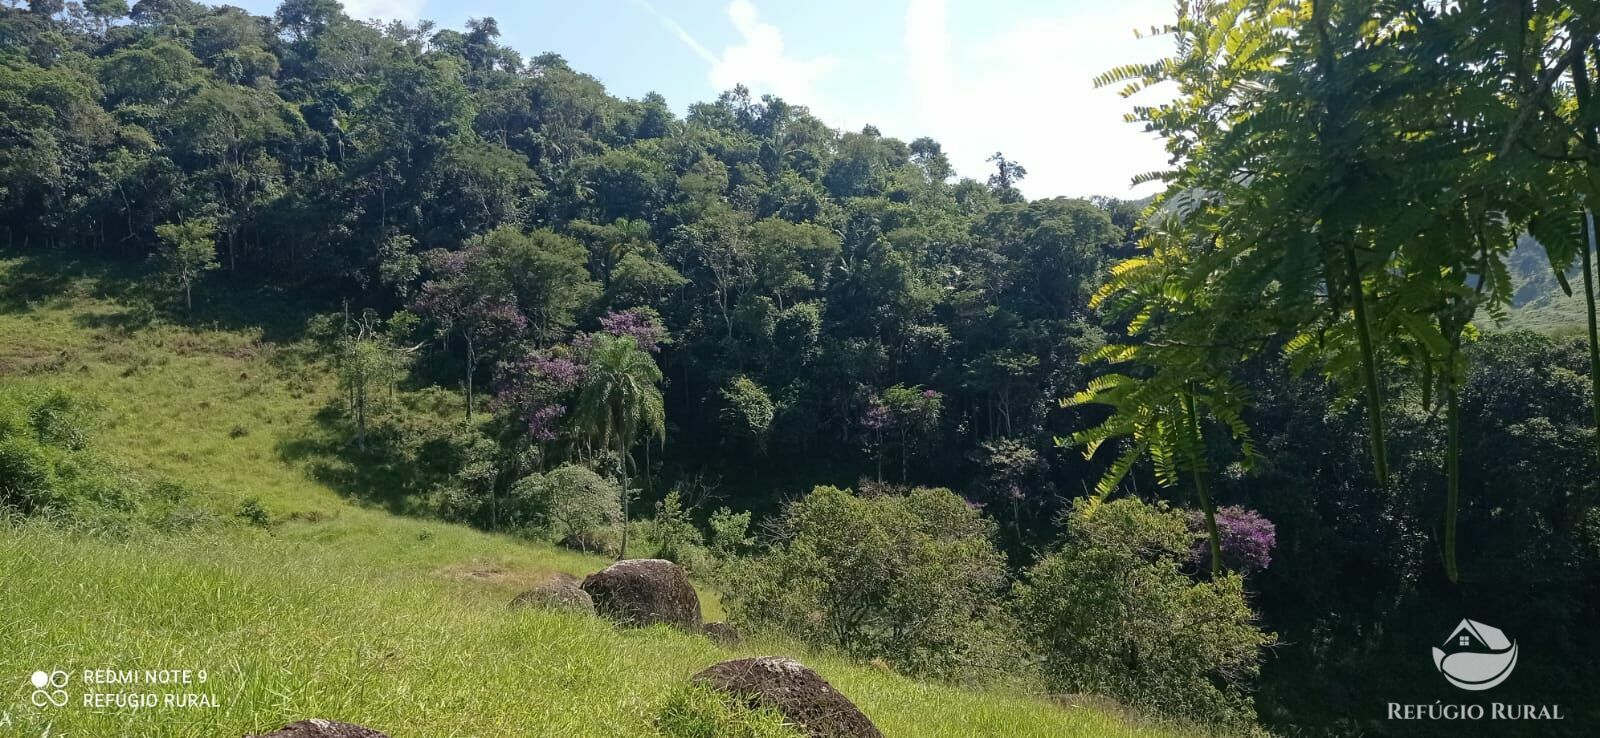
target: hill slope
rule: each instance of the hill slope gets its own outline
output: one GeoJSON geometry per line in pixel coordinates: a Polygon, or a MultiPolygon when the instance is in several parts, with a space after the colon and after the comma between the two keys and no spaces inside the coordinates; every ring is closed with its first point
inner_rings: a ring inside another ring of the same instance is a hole
{"type": "MultiPolygon", "coordinates": [[[[199,329],[168,324],[125,299],[117,281],[75,267],[45,267],[14,259],[0,264],[0,384],[20,388],[62,386],[98,399],[108,420],[100,441],[141,473],[161,474],[194,490],[193,515],[230,520],[246,500],[256,500],[277,523],[268,532],[233,522],[165,535],[72,533],[38,523],[14,524],[0,541],[0,675],[60,669],[73,674],[68,707],[33,707],[31,684],[10,678],[0,692],[0,710],[23,735],[225,736],[265,730],[312,715],[354,721],[404,736],[635,736],[660,734],[654,719],[666,694],[704,666],[735,655],[701,638],[662,629],[618,631],[597,619],[505,609],[517,589],[554,571],[583,574],[605,566],[603,560],[436,522],[400,517],[347,498],[309,472],[318,459],[284,452],[316,431],[314,419],[333,391],[295,345],[265,339],[260,329],[199,329]],[[217,707],[84,707],[82,672],[91,669],[187,669],[207,672],[205,685],[133,689],[160,694],[186,692],[214,697],[217,707]]],[[[754,643],[737,654],[797,654],[857,702],[891,736],[1139,736],[1163,734],[1093,709],[1069,707],[1031,696],[932,685],[777,645],[754,643]]],[[[718,616],[716,599],[707,592],[708,616],[718,616]]]]}
{"type": "Polygon", "coordinates": [[[1585,330],[1586,318],[1582,290],[1581,272],[1575,267],[1568,276],[1568,281],[1575,291],[1573,295],[1566,295],[1555,276],[1542,246],[1530,237],[1523,235],[1508,262],[1514,288],[1513,302],[1504,325],[1488,325],[1487,327],[1506,329],[1524,329],[1553,334],[1579,333],[1585,330]]]}

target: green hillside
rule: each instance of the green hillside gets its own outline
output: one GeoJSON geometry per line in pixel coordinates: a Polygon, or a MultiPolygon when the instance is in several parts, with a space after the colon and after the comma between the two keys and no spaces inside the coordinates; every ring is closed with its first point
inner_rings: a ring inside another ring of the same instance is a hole
{"type": "MultiPolygon", "coordinates": [[[[1005,691],[969,691],[922,682],[778,643],[749,643],[733,652],[666,628],[619,631],[599,619],[505,608],[513,594],[555,571],[581,575],[604,567],[606,560],[447,524],[399,516],[349,498],[317,479],[318,455],[292,451],[317,434],[316,416],[335,390],[307,361],[306,346],[266,339],[261,329],[184,328],[141,313],[119,282],[79,266],[6,260],[0,268],[0,384],[16,391],[60,386],[102,404],[99,441],[137,474],[168,479],[192,491],[157,516],[167,532],[110,528],[65,533],[53,523],[15,521],[0,536],[0,669],[0,674],[19,675],[38,670],[187,669],[207,671],[207,683],[191,690],[213,696],[218,706],[183,709],[54,709],[29,706],[30,685],[14,679],[0,693],[0,707],[23,735],[228,736],[263,730],[312,716],[354,721],[405,736],[658,736],[657,715],[678,687],[704,666],[744,653],[799,656],[857,702],[889,736],[1153,736],[1165,733],[1095,709],[1005,691]],[[270,516],[270,529],[252,526],[236,515],[252,499],[270,516]]],[[[702,590],[708,620],[722,617],[714,592],[702,590]]]]}
{"type": "Polygon", "coordinates": [[[1503,325],[1484,320],[1486,327],[1513,329],[1518,328],[1559,335],[1580,333],[1586,329],[1585,305],[1581,292],[1581,271],[1575,266],[1568,275],[1568,283],[1575,290],[1572,295],[1566,294],[1555,276],[1543,247],[1534,239],[1523,236],[1507,262],[1515,290],[1513,300],[1503,325]]]}

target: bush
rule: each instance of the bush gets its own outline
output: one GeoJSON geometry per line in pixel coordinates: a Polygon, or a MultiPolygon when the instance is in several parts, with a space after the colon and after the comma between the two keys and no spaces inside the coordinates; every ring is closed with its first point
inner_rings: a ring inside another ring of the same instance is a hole
{"type": "Polygon", "coordinates": [[[656,544],[655,557],[672,561],[691,569],[697,568],[694,564],[702,563],[705,556],[702,536],[691,520],[688,511],[683,508],[678,491],[674,490],[656,505],[654,518],[650,527],[649,539],[656,544]]]}
{"type": "Polygon", "coordinates": [[[270,514],[257,499],[250,499],[243,504],[236,515],[247,523],[255,527],[266,529],[272,527],[272,519],[270,514]]]}
{"type": "Polygon", "coordinates": [[[1015,671],[1015,638],[1001,599],[1007,583],[1003,557],[993,544],[995,526],[954,493],[943,489],[916,489],[907,494],[863,498],[832,487],[821,487],[788,508],[779,522],[780,538],[769,551],[752,559],[731,576],[724,602],[734,620],[745,629],[776,628],[814,644],[840,648],[860,659],[881,658],[907,673],[947,677],[983,678],[1015,671]]]}
{"type": "Polygon", "coordinates": [[[1230,574],[1208,581],[1195,581],[1183,569],[1191,565],[1194,536],[1183,513],[1129,498],[1103,504],[1080,501],[1070,513],[1068,535],[1060,548],[1037,563],[1018,587],[1016,602],[1024,630],[1041,657],[1046,677],[1054,691],[1101,693],[1134,707],[1162,715],[1236,727],[1247,727],[1253,720],[1253,704],[1245,689],[1259,671],[1260,651],[1276,638],[1255,628],[1240,576],[1230,574]]]}
{"type": "Polygon", "coordinates": [[[529,475],[516,483],[509,492],[502,513],[502,520],[508,529],[529,537],[581,538],[592,537],[620,523],[621,518],[620,487],[614,482],[602,477],[586,467],[567,464],[543,474],[529,475]]]}
{"type": "Polygon", "coordinates": [[[90,442],[95,425],[93,406],[59,389],[33,393],[12,392],[0,393],[0,509],[13,515],[36,516],[91,523],[96,527],[117,527],[133,518],[143,492],[143,483],[114,460],[97,453],[90,442]]]}
{"type": "Polygon", "coordinates": [[[745,511],[735,513],[725,506],[713,512],[709,519],[710,535],[709,544],[712,553],[719,559],[731,559],[746,553],[755,541],[749,534],[752,513],[745,511]]]}

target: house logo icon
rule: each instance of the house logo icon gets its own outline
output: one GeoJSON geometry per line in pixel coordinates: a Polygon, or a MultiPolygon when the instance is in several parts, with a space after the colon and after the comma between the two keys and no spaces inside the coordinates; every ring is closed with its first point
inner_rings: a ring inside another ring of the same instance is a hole
{"type": "Polygon", "coordinates": [[[1509,640],[1500,629],[1469,619],[1463,619],[1441,647],[1433,647],[1432,652],[1433,660],[1440,673],[1453,685],[1464,690],[1483,691],[1497,686],[1511,674],[1517,663],[1517,643],[1509,640]]]}

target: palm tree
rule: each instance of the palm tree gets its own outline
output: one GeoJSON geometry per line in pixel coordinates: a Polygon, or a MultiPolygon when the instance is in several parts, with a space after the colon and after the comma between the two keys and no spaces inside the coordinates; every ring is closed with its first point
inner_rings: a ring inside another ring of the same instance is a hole
{"type": "Polygon", "coordinates": [[[632,461],[628,451],[641,435],[652,435],[661,440],[665,439],[665,419],[663,399],[658,386],[663,377],[653,358],[638,347],[633,337],[601,335],[597,337],[577,401],[576,417],[590,445],[615,450],[618,456],[621,481],[621,499],[623,526],[619,558],[625,557],[628,539],[629,467],[632,461]]]}

